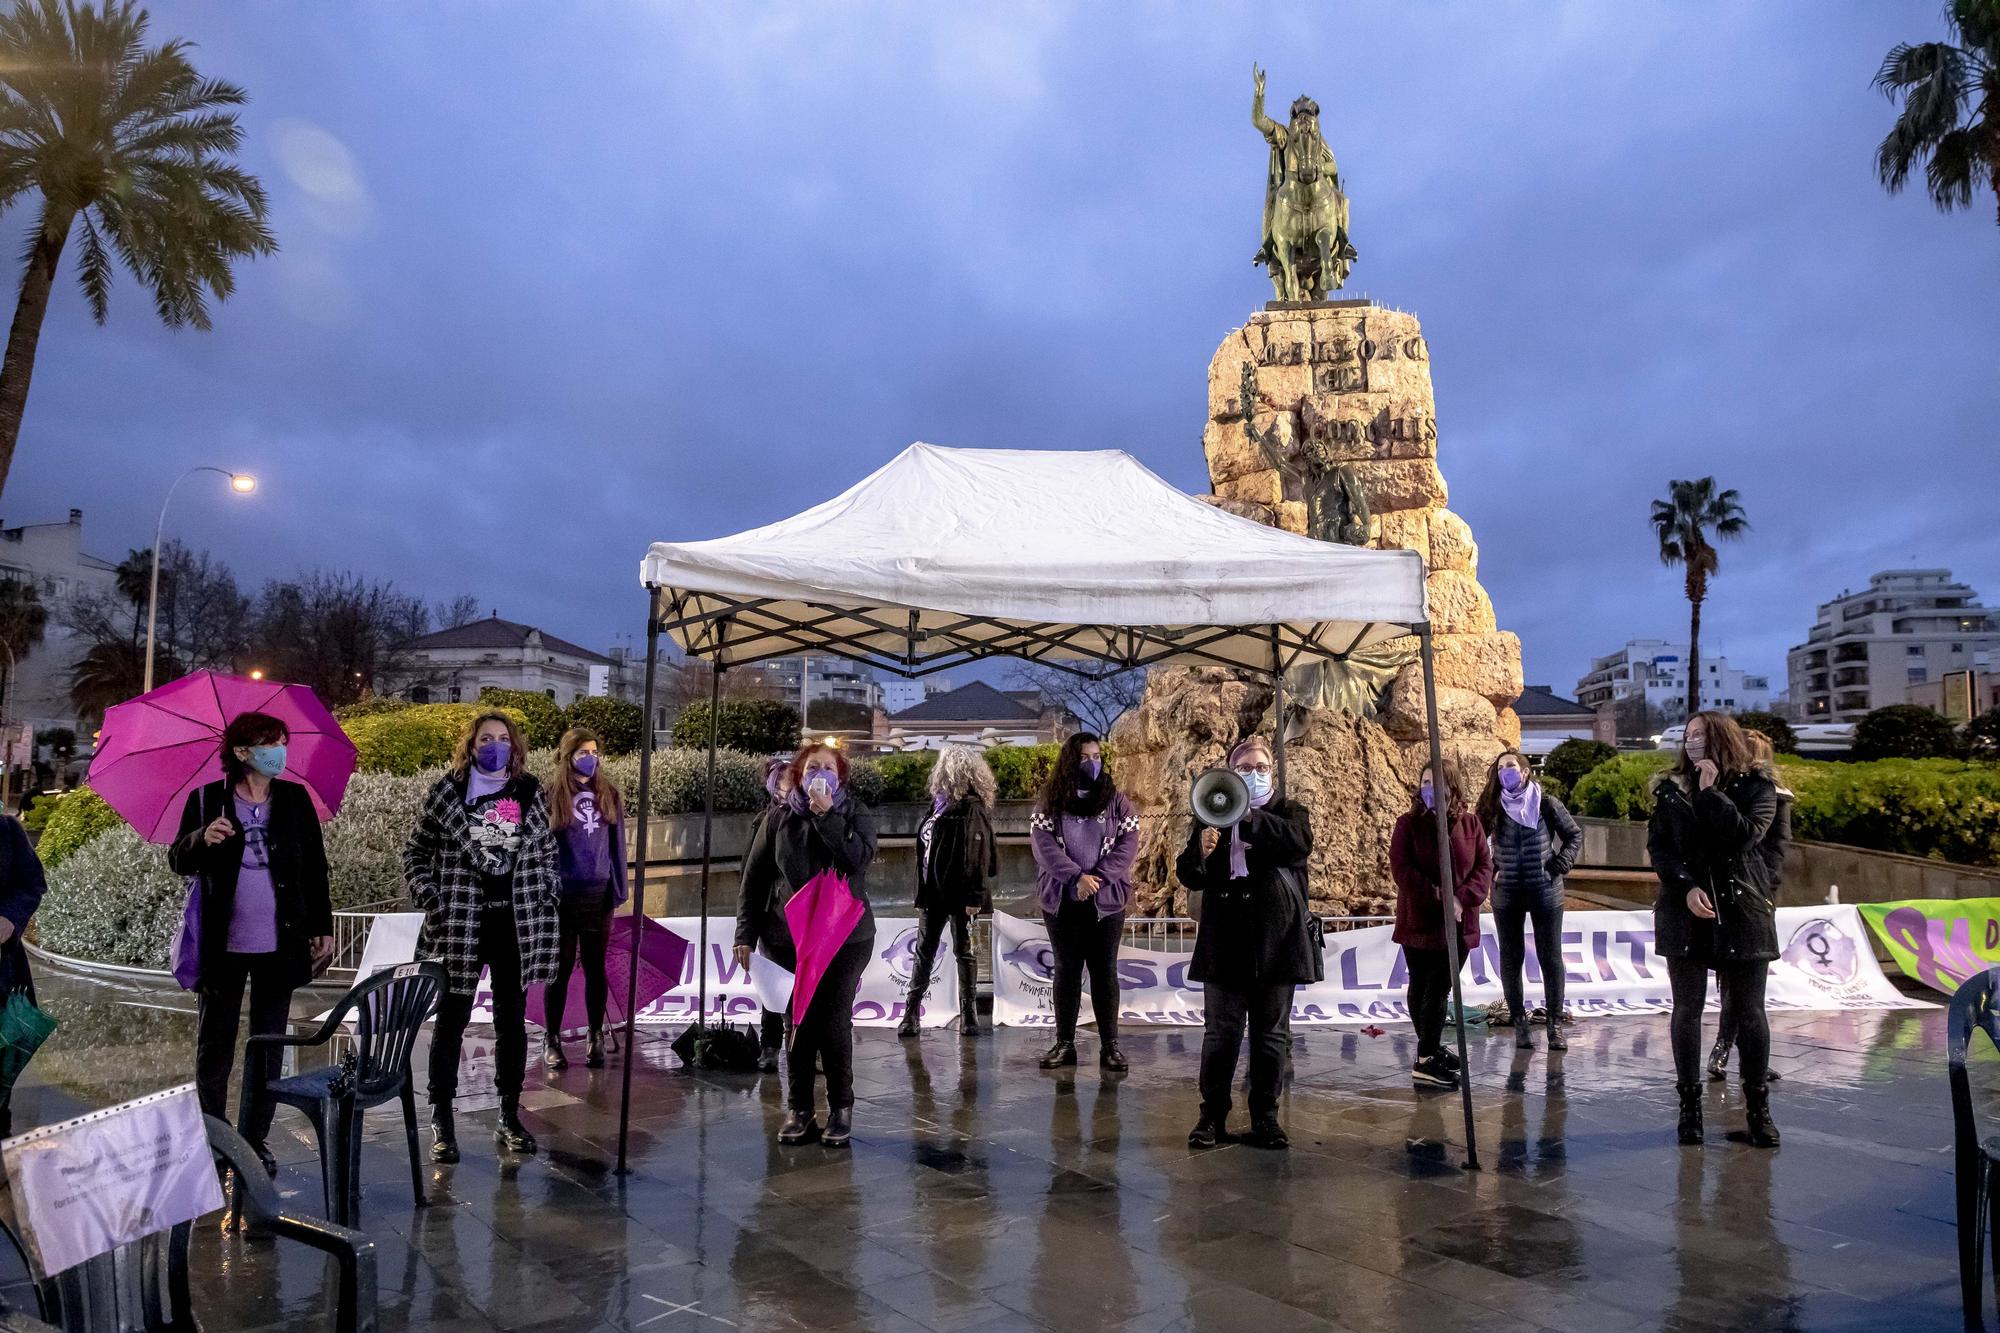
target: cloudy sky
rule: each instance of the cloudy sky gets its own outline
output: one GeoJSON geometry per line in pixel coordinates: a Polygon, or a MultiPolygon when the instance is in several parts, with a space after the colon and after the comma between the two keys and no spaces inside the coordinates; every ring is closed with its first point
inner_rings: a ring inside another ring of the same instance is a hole
{"type": "Polygon", "coordinates": [[[501,613],[604,648],[643,619],[636,566],[648,541],[718,535],[787,515],[843,488],[915,439],[967,446],[1127,449],[1182,488],[1205,489],[1200,439],[1209,356],[1270,290],[1253,267],[1265,152],[1248,119],[1252,61],[1268,67],[1273,102],[1311,92],[1348,181],[1360,262],[1348,292],[1417,312],[1432,346],[1442,463],[1504,625],[1524,637],[1529,678],[1569,690],[1589,659],[1635,636],[1685,634],[1679,576],[1659,566],[1645,512],[1670,478],[1711,474],[1741,490],[1755,530],[1726,553],[1707,616],[1708,646],[1776,677],[1822,600],[1888,566],[1947,565],[2000,602],[2000,239],[1990,198],[1950,218],[1874,182],[1871,154],[1893,113],[1868,81],[1890,44],[1940,35],[1938,0],[1854,0],[1811,7],[1681,4],[1073,5],[242,4],[155,0],[155,32],[196,41],[200,67],[249,89],[247,162],[269,185],[281,254],[248,267],[211,335],[165,332],[128,278],[99,330],[71,285],[50,317],[3,519],[11,525],[85,508],[88,546],[109,558],[148,541],[159,494],[190,463],[251,468],[265,484],[252,501],[187,487],[171,532],[226,557],[249,582],[311,565],[351,568],[438,598],[470,591],[501,613]]]}

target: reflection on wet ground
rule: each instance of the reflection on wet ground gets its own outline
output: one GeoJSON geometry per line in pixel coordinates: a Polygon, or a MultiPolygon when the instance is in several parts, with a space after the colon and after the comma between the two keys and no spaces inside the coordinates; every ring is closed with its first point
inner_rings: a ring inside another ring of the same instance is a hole
{"type": "MultiPolygon", "coordinates": [[[[1483,1172],[1464,1172],[1458,1097],[1408,1086],[1409,1036],[1323,1029],[1297,1036],[1285,1114],[1295,1146],[1283,1155],[1233,1145],[1201,1156],[1186,1149],[1199,1031],[1137,1028],[1125,1036],[1131,1074],[1099,1077],[1086,1037],[1083,1069],[1047,1075],[1034,1066],[1046,1035],[1024,1031],[900,1042],[883,1030],[857,1034],[857,1118],[852,1150],[778,1147],[779,1079],[677,1073],[663,1036],[642,1041],[634,1085],[633,1175],[613,1176],[619,1069],[531,1075],[540,1158],[502,1164],[483,1133],[490,1111],[468,1116],[461,1166],[425,1169],[434,1206],[415,1209],[396,1118],[378,1111],[364,1161],[364,1223],[380,1244],[383,1327],[426,1330],[925,1329],[1783,1329],[1959,1327],[1942,1011],[1775,1016],[1776,1110],[1786,1145],[1774,1155],[1723,1140],[1742,1120],[1738,1086],[1709,1084],[1710,1145],[1677,1148],[1664,1017],[1605,1018],[1578,1026],[1566,1057],[1518,1054],[1505,1036],[1475,1038],[1471,1056],[1483,1172]]],[[[193,1004],[178,994],[48,977],[45,997],[67,1026],[18,1097],[22,1124],[184,1080],[193,1004]]],[[[204,1228],[195,1242],[198,1309],[211,1329],[324,1328],[331,1278],[314,1255],[204,1228]]],[[[308,1130],[282,1110],[275,1147],[292,1207],[317,1212],[320,1194],[308,1130]]],[[[1982,1056],[1978,1073],[1990,1089],[2000,1063],[1982,1056]]]]}

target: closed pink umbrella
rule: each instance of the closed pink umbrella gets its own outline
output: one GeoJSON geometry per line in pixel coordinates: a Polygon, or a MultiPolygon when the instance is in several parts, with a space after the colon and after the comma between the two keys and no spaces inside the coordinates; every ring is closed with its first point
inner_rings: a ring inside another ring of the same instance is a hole
{"type": "Polygon", "coordinates": [[[285,778],[305,785],[322,821],[337,813],[357,761],[356,749],[325,705],[305,686],[205,671],[182,678],[107,710],[87,779],[89,786],[149,841],[164,844],[175,838],[188,793],[221,777],[220,740],[229,722],[247,712],[262,712],[283,721],[289,733],[285,778]]]}
{"type": "Polygon", "coordinates": [[[803,1021],[816,987],[864,912],[863,904],[854,897],[846,878],[830,870],[818,873],[786,903],[785,913],[796,951],[797,961],[791,1008],[793,1022],[803,1021]]]}

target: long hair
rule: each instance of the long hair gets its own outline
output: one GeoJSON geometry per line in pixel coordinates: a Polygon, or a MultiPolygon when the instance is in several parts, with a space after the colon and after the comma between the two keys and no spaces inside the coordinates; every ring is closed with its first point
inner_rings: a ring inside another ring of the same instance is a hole
{"type": "Polygon", "coordinates": [[[1065,741],[1039,795],[1039,806],[1050,818],[1066,813],[1082,816],[1097,815],[1108,806],[1116,789],[1107,760],[1095,781],[1085,779],[1081,773],[1082,751],[1085,745],[1095,743],[1102,745],[1101,737],[1089,732],[1078,732],[1065,741]]]}
{"type": "Polygon", "coordinates": [[[804,766],[808,759],[817,752],[824,751],[832,756],[842,791],[847,788],[849,777],[849,763],[844,751],[839,747],[819,742],[809,742],[800,748],[790,762],[789,769],[793,790],[801,792],[804,788],[804,766]]]}
{"type": "Polygon", "coordinates": [[[221,761],[226,782],[231,788],[245,779],[248,769],[234,754],[235,749],[283,743],[290,737],[284,721],[268,714],[253,711],[239,714],[229,722],[220,740],[221,761]]]}
{"type": "Polygon", "coordinates": [[[525,770],[527,748],[517,723],[509,714],[489,709],[480,713],[470,720],[455,747],[449,768],[454,777],[464,779],[474,765],[474,739],[486,722],[497,721],[504,725],[508,733],[511,749],[507,774],[510,779],[519,777],[525,770]]]}
{"type": "MultiPolygon", "coordinates": [[[[1426,773],[1433,773],[1432,767],[1427,761],[1420,771],[1416,782],[1412,785],[1410,804],[1408,813],[1419,816],[1427,816],[1431,813],[1422,800],[1421,793],[1422,776],[1426,773]]],[[[1447,813],[1450,820],[1457,821],[1468,810],[1460,784],[1450,782],[1447,813]]]]}
{"type": "MultiPolygon", "coordinates": [[[[1715,763],[1721,780],[1756,771],[1758,764],[1756,755],[1742,728],[1732,717],[1719,712],[1701,711],[1690,717],[1688,726],[1696,720],[1702,721],[1706,739],[1706,758],[1715,763]]],[[[1684,743],[1669,773],[1692,790],[1696,784],[1696,767],[1687,755],[1684,743]]]]}
{"type": "Polygon", "coordinates": [[[1502,815],[1500,803],[1502,791],[1498,776],[1501,761],[1511,755],[1518,761],[1525,780],[1532,780],[1532,767],[1525,755],[1517,749],[1510,747],[1501,751],[1490,764],[1476,810],[1481,823],[1490,835],[1499,826],[1502,815]]]}
{"type": "Polygon", "coordinates": [[[578,788],[577,775],[572,766],[575,755],[585,744],[595,742],[600,745],[599,768],[583,785],[589,788],[603,817],[614,822],[622,817],[622,798],[617,788],[608,780],[604,771],[600,737],[588,728],[576,727],[565,732],[558,745],[553,769],[548,782],[548,797],[552,828],[559,829],[567,827],[573,819],[573,797],[578,788]]]}
{"type": "Polygon", "coordinates": [[[931,772],[928,786],[931,794],[951,802],[970,795],[986,808],[991,809],[997,797],[997,782],[980,748],[963,743],[948,743],[943,745],[931,772]]]}

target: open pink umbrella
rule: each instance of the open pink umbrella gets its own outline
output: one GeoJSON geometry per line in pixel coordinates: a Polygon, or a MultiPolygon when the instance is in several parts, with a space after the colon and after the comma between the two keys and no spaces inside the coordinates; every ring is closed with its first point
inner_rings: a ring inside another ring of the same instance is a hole
{"type": "Polygon", "coordinates": [[[220,740],[228,723],[245,712],[264,712],[282,721],[289,731],[285,778],[305,785],[323,821],[337,812],[357,762],[356,749],[325,706],[308,687],[205,671],[186,676],[108,710],[87,778],[89,785],[148,841],[167,844],[176,836],[188,793],[221,777],[220,740]]]}
{"type": "Polygon", "coordinates": [[[792,1000],[792,1017],[795,1022],[803,1020],[819,981],[865,911],[844,877],[828,869],[815,876],[789,900],[784,910],[796,950],[797,964],[792,1000]]]}
{"type": "MultiPolygon", "coordinates": [[[[608,989],[606,1024],[621,1025],[626,1019],[634,940],[638,939],[639,965],[636,1009],[640,1012],[681,984],[683,969],[691,946],[687,940],[654,920],[629,916],[616,917],[610,925],[606,955],[608,989]]],[[[572,972],[564,1007],[565,1030],[574,1030],[587,1024],[584,976],[580,968],[572,972]]],[[[526,1017],[539,1026],[547,1028],[546,986],[531,986],[526,999],[526,1017]]]]}

